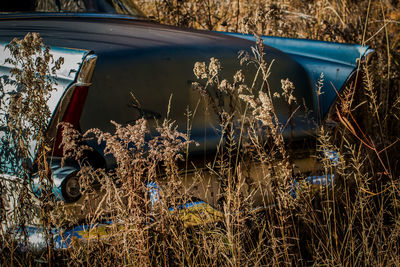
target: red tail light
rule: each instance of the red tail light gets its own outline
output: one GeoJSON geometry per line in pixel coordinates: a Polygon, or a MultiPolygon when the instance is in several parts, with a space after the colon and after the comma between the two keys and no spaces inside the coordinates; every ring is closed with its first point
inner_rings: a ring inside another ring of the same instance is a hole
{"type": "MultiPolygon", "coordinates": [[[[80,119],[88,92],[88,86],[77,86],[74,91],[69,104],[62,118],[62,122],[66,122],[71,124],[75,130],[79,130],[79,123],[80,119]]],[[[62,157],[63,155],[63,149],[61,145],[63,131],[63,127],[60,126],[57,131],[56,139],[54,145],[53,156],[62,157]]]]}

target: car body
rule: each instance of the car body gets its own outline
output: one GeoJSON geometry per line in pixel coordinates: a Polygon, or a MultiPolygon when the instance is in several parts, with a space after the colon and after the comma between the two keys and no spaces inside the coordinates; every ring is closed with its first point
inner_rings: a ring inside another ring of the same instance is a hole
{"type": "MultiPolygon", "coordinates": [[[[186,132],[186,109],[194,110],[201,96],[190,88],[196,78],[193,73],[194,62],[208,61],[212,57],[218,58],[223,64],[222,77],[232,77],[237,70],[242,68],[237,58],[239,51],[251,51],[251,47],[255,46],[255,37],[251,35],[194,30],[162,25],[149,21],[138,12],[131,14],[115,14],[117,9],[108,1],[83,1],[83,3],[98,3],[97,13],[89,13],[89,9],[78,12],[9,12],[0,14],[1,61],[9,56],[4,51],[5,45],[15,37],[21,38],[29,32],[39,32],[46,45],[50,46],[56,57],[63,56],[66,62],[57,74],[57,88],[49,102],[52,115],[47,131],[49,139],[58,140],[57,124],[63,121],[73,122],[74,126],[82,132],[92,128],[98,128],[108,133],[115,130],[110,120],[124,125],[144,116],[152,124],[166,116],[170,96],[171,100],[170,118],[176,121],[180,131],[186,132]],[[131,91],[140,102],[140,108],[132,108],[131,91]],[[77,102],[73,100],[78,94],[83,97],[77,102]],[[70,120],[65,119],[70,113],[74,114],[70,120]]],[[[269,82],[271,88],[280,89],[281,79],[289,79],[295,86],[295,98],[304,100],[305,105],[300,108],[293,117],[296,127],[292,137],[295,143],[303,144],[314,137],[315,128],[324,120],[340,92],[357,72],[359,62],[365,59],[372,50],[362,45],[331,43],[319,41],[262,36],[266,63],[274,61],[269,82]],[[321,77],[324,72],[323,93],[318,92],[318,83],[321,77]]],[[[204,152],[214,156],[220,137],[217,116],[200,113],[193,120],[190,138],[201,144],[190,148],[191,159],[204,158],[204,152]]],[[[51,167],[54,183],[54,191],[59,200],[70,202],[79,202],[80,195],[67,195],[65,188],[80,168],[74,165],[61,166],[62,154],[55,145],[51,167]]],[[[95,150],[94,165],[108,169],[115,167],[115,159],[105,155],[103,146],[95,142],[88,144],[95,150]]],[[[280,121],[287,121],[291,115],[282,100],[277,100],[276,111],[280,121]]],[[[313,168],[307,158],[299,158],[298,165],[306,171],[313,168]]],[[[199,191],[196,196],[213,205],[218,200],[199,191]]],[[[0,68],[1,75],[9,75],[10,66],[3,64],[0,68]]],[[[321,176],[316,176],[319,183],[326,183],[321,176]]],[[[256,71],[250,69],[245,74],[252,75],[256,71]]],[[[206,106],[200,102],[200,110],[206,106]]]]}

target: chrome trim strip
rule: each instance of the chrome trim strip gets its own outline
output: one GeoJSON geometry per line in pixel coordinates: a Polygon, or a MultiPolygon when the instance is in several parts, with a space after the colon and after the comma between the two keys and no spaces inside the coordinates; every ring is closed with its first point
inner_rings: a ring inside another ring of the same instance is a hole
{"type": "Polygon", "coordinates": [[[90,86],[91,82],[90,84],[93,75],[94,69],[96,65],[97,59],[97,55],[93,54],[89,54],[84,60],[80,69],[77,76],[76,83],[77,86],[90,86]]]}

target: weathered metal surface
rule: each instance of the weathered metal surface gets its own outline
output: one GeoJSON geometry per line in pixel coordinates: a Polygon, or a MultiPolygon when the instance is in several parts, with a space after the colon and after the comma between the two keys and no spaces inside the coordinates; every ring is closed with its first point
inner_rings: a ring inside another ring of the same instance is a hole
{"type": "MultiPolygon", "coordinates": [[[[180,131],[186,131],[187,123],[186,112],[188,107],[193,112],[201,96],[191,89],[191,82],[197,80],[193,73],[194,62],[207,61],[214,56],[221,61],[223,69],[221,76],[231,80],[235,72],[242,68],[237,57],[239,51],[244,50],[251,52],[254,42],[213,32],[184,29],[131,19],[122,19],[117,16],[101,17],[68,17],[64,14],[58,18],[57,15],[36,17],[27,15],[23,18],[15,19],[11,18],[0,20],[0,40],[10,39],[15,36],[20,37],[31,31],[40,33],[46,43],[53,46],[65,46],[93,50],[98,56],[98,61],[80,123],[83,131],[95,127],[110,132],[114,132],[114,126],[110,123],[111,119],[121,124],[131,123],[144,113],[131,107],[133,100],[130,96],[132,91],[140,103],[141,107],[149,119],[150,126],[155,125],[154,117],[161,119],[166,116],[169,98],[172,94],[170,118],[177,121],[180,131]]],[[[299,99],[304,99],[309,110],[314,110],[313,84],[304,67],[289,55],[272,47],[265,47],[267,62],[275,61],[269,82],[273,90],[280,91],[281,79],[289,78],[296,86],[295,96],[299,99]]],[[[214,152],[220,140],[218,120],[206,106],[202,100],[192,123],[191,138],[201,144],[190,148],[193,153],[214,152]]],[[[314,124],[304,119],[305,110],[300,108],[294,118],[296,125],[295,138],[301,138],[311,135],[314,124]]],[[[285,123],[290,114],[283,100],[277,100],[276,109],[281,122],[285,123]]],[[[249,84],[256,71],[255,67],[247,67],[245,72],[249,84]]]]}

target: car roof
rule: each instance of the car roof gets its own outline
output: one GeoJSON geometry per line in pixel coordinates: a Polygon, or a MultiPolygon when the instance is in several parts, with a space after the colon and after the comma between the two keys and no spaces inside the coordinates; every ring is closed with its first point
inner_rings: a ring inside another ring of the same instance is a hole
{"type": "Polygon", "coordinates": [[[0,5],[0,13],[16,13],[26,12],[33,13],[37,12],[44,13],[74,13],[78,14],[81,13],[91,13],[114,14],[126,15],[136,17],[145,18],[145,16],[134,3],[133,0],[66,0],[62,1],[56,0],[15,0],[13,1],[7,1],[0,5]]]}

